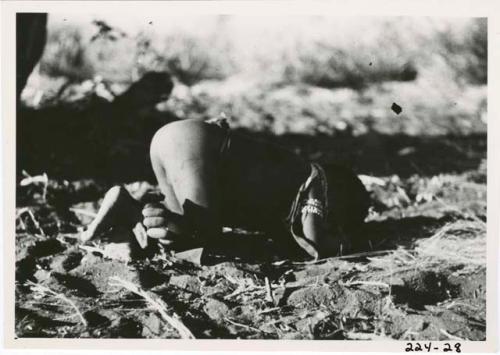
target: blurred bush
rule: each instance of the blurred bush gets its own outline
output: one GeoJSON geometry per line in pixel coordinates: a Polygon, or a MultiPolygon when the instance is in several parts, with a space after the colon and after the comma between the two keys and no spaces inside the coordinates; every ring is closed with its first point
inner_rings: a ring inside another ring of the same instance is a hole
{"type": "Polygon", "coordinates": [[[60,25],[49,29],[47,41],[44,52],[40,62],[40,69],[41,73],[50,77],[65,77],[72,81],[80,81],[94,77],[95,71],[92,59],[88,56],[88,52],[86,48],[88,46],[81,32],[81,28],[73,25],[60,25]]]}
{"type": "Polygon", "coordinates": [[[156,27],[151,23],[138,28],[124,27],[114,30],[111,16],[108,22],[90,20],[81,23],[49,21],[49,36],[38,74],[32,76],[22,97],[29,105],[37,107],[57,96],[65,82],[105,82],[114,94],[119,94],[149,71],[169,71],[176,79],[172,95],[160,108],[180,118],[208,118],[217,116],[223,112],[230,117],[235,125],[278,134],[287,132],[361,134],[374,130],[388,133],[403,132],[414,135],[482,132],[486,130],[487,35],[487,19],[469,18],[410,18],[406,17],[353,19],[322,16],[289,18],[222,17],[210,16],[203,19],[159,18],[171,27],[156,27]],[[394,101],[403,108],[402,114],[397,115],[389,109],[394,101]]]}
{"type": "Polygon", "coordinates": [[[204,80],[223,80],[236,71],[236,65],[232,60],[230,43],[225,38],[214,33],[209,33],[203,37],[195,36],[185,32],[180,32],[173,34],[168,34],[161,38],[156,37],[141,31],[136,38],[136,65],[137,75],[140,76],[144,73],[152,70],[159,71],[167,70],[183,84],[190,86],[204,80]]]}
{"type": "Polygon", "coordinates": [[[460,32],[448,27],[444,30],[437,33],[438,48],[442,57],[446,63],[454,72],[455,80],[477,85],[483,84],[487,83],[487,19],[483,18],[480,18],[470,21],[469,25],[460,32]]]}
{"type": "Polygon", "coordinates": [[[471,19],[459,21],[448,21],[398,18],[394,19],[377,19],[369,23],[357,26],[331,27],[322,32],[321,36],[299,38],[281,57],[280,83],[301,83],[328,88],[347,87],[358,89],[369,85],[389,81],[411,81],[422,75],[437,81],[442,80],[462,85],[467,84],[479,85],[486,83],[487,69],[487,24],[485,19],[471,19]]]}
{"type": "Polygon", "coordinates": [[[329,88],[343,87],[360,88],[370,84],[388,81],[407,81],[414,80],[417,75],[417,70],[410,58],[406,58],[407,52],[402,56],[398,53],[394,56],[390,56],[383,52],[379,55],[370,56],[374,50],[360,48],[342,49],[319,43],[314,43],[306,51],[297,51],[297,57],[293,59],[289,57],[284,58],[284,67],[282,80],[287,83],[296,82],[306,83],[311,85],[329,88]]]}
{"type": "MultiPolygon", "coordinates": [[[[282,81],[286,83],[300,82],[316,86],[331,88],[341,87],[360,88],[370,84],[379,83],[387,81],[411,81],[417,77],[418,71],[414,61],[416,48],[404,42],[404,34],[397,33],[397,24],[389,22],[384,22],[373,28],[370,35],[363,33],[363,29],[350,33],[346,33],[346,37],[332,36],[329,42],[327,37],[311,42],[307,40],[296,43],[295,48],[282,57],[283,66],[282,81]]],[[[417,33],[409,33],[414,37],[417,33]]]]}
{"type": "Polygon", "coordinates": [[[209,36],[206,38],[200,38],[184,33],[172,35],[165,37],[163,50],[160,52],[164,54],[163,61],[167,69],[183,83],[191,85],[203,80],[221,80],[226,78],[235,72],[236,68],[235,63],[231,61],[230,45],[223,38],[216,35],[209,36]]]}
{"type": "MultiPolygon", "coordinates": [[[[72,81],[82,81],[98,75],[109,81],[118,82],[129,82],[137,80],[146,72],[168,70],[181,82],[187,85],[192,85],[203,80],[222,80],[235,72],[236,66],[232,59],[230,43],[223,37],[216,33],[207,33],[201,37],[185,32],[169,33],[160,38],[144,32],[119,36],[112,36],[107,33],[113,31],[113,27],[105,23],[108,29],[105,35],[100,35],[102,26],[97,29],[83,28],[73,25],[63,25],[59,24],[50,28],[46,48],[40,64],[41,73],[51,77],[65,77],[72,81]]],[[[93,21],[94,25],[104,23],[104,21],[93,21]]]]}
{"type": "MultiPolygon", "coordinates": [[[[301,24],[293,23],[260,29],[255,22],[243,36],[238,30],[238,18],[222,21],[215,16],[212,21],[203,22],[203,31],[191,31],[181,28],[160,32],[142,30],[122,36],[95,36],[102,31],[101,20],[85,26],[58,23],[50,27],[46,50],[41,63],[42,73],[51,76],[64,76],[76,80],[84,80],[98,74],[112,81],[136,80],[140,74],[152,70],[168,70],[184,84],[191,85],[204,80],[223,80],[232,75],[246,73],[265,81],[281,84],[299,83],[330,88],[343,87],[359,88],[370,84],[388,81],[408,81],[427,74],[435,78],[442,76],[447,80],[468,84],[485,84],[487,74],[487,19],[467,19],[455,20],[412,18],[378,18],[352,23],[331,18],[305,18],[301,24]]],[[[108,33],[114,28],[105,23],[108,33]]]]}

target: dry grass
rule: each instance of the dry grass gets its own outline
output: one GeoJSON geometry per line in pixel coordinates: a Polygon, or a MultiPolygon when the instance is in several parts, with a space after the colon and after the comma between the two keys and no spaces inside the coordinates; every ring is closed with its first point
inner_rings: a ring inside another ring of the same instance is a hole
{"type": "Polygon", "coordinates": [[[444,263],[452,265],[481,266],[486,267],[486,223],[479,221],[462,221],[464,220],[451,223],[441,228],[436,234],[431,237],[417,241],[415,248],[415,253],[420,262],[427,263],[444,263]]]}
{"type": "MultiPolygon", "coordinates": [[[[80,320],[83,325],[87,327],[87,321],[84,317],[79,309],[76,304],[62,293],[57,292],[44,285],[28,281],[28,284],[33,292],[38,295],[38,298],[45,298],[43,297],[53,298],[59,300],[68,305],[74,310],[75,314],[80,320]]],[[[35,299],[37,298],[35,295],[35,299]]]]}
{"type": "Polygon", "coordinates": [[[444,270],[460,266],[462,274],[471,273],[478,269],[486,267],[486,227],[485,223],[478,221],[459,220],[454,222],[447,224],[440,228],[430,237],[416,240],[413,247],[409,249],[401,247],[394,250],[381,257],[370,257],[370,266],[376,269],[382,269],[382,275],[384,280],[398,273],[412,270],[418,272],[429,270],[433,270],[437,267],[444,270]]]}
{"type": "Polygon", "coordinates": [[[182,322],[177,314],[173,313],[172,317],[168,313],[168,308],[164,301],[157,296],[150,292],[143,290],[138,286],[128,281],[121,279],[117,277],[113,277],[110,281],[111,285],[125,288],[130,291],[138,295],[144,299],[154,309],[161,315],[162,319],[175,329],[176,329],[182,339],[196,339],[192,333],[182,322]]]}

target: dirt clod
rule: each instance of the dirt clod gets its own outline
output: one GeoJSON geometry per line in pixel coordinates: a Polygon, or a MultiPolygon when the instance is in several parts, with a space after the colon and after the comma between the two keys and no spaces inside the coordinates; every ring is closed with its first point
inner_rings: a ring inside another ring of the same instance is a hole
{"type": "Polygon", "coordinates": [[[90,327],[103,327],[107,326],[111,323],[109,319],[106,317],[95,311],[89,310],[83,314],[84,317],[90,327]]]}
{"type": "Polygon", "coordinates": [[[291,293],[287,300],[287,304],[298,307],[314,308],[320,305],[327,305],[335,301],[338,295],[337,291],[334,287],[327,285],[317,286],[305,288],[301,288],[291,293]]]}
{"type": "Polygon", "coordinates": [[[172,276],[169,281],[169,284],[177,287],[187,292],[199,294],[200,292],[200,288],[201,284],[199,279],[197,277],[188,275],[181,275],[179,276],[172,276]]]}
{"type": "Polygon", "coordinates": [[[394,296],[394,302],[400,304],[406,303],[413,308],[420,309],[425,305],[440,302],[452,296],[457,294],[457,287],[450,284],[449,283],[446,276],[431,271],[409,276],[405,281],[403,286],[393,285],[392,288],[392,293],[394,296]]]}
{"type": "Polygon", "coordinates": [[[62,266],[65,271],[69,271],[77,267],[80,263],[83,257],[83,254],[79,252],[71,252],[62,262],[62,266]]]}
{"type": "Polygon", "coordinates": [[[52,273],[52,276],[62,285],[71,290],[76,292],[79,296],[88,297],[97,297],[100,293],[92,282],[82,277],[70,275],[71,274],[52,273]]]}
{"type": "Polygon", "coordinates": [[[214,320],[219,321],[227,316],[229,312],[229,307],[224,303],[220,301],[213,299],[209,299],[203,308],[203,309],[210,318],[214,320]]]}
{"type": "Polygon", "coordinates": [[[142,336],[148,338],[155,338],[161,335],[162,331],[162,319],[157,315],[153,313],[150,313],[147,317],[142,320],[143,327],[142,332],[142,336]]]}
{"type": "Polygon", "coordinates": [[[113,327],[112,332],[116,337],[123,338],[142,338],[143,325],[137,321],[133,319],[129,318],[121,318],[116,326],[113,327]]]}
{"type": "Polygon", "coordinates": [[[59,240],[52,238],[44,240],[38,242],[34,245],[28,248],[28,254],[36,258],[41,257],[48,256],[59,253],[65,250],[65,248],[59,240]]]}

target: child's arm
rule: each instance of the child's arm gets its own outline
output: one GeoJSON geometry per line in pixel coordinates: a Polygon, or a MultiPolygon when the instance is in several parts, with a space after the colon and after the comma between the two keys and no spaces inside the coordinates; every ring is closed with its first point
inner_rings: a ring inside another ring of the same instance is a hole
{"type": "Polygon", "coordinates": [[[301,218],[303,235],[308,239],[313,242],[317,248],[318,258],[338,255],[341,251],[340,241],[336,235],[332,235],[326,223],[326,210],[323,199],[322,188],[319,181],[315,180],[311,185],[307,198],[305,206],[302,210],[301,218]]]}

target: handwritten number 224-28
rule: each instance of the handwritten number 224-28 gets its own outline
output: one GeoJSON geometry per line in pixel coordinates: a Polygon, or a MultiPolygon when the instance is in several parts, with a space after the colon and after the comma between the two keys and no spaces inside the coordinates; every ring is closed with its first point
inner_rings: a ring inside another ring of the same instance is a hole
{"type": "MultiPolygon", "coordinates": [[[[432,350],[439,350],[439,348],[435,347],[432,346],[432,343],[423,343],[423,349],[421,344],[417,342],[418,343],[412,344],[414,343],[407,343],[407,347],[405,348],[405,352],[420,351],[425,351],[429,352],[432,350]]],[[[461,353],[461,348],[460,350],[461,344],[459,343],[455,343],[453,349],[450,343],[444,343],[444,346],[442,350],[444,352],[454,351],[457,353],[461,353]]]]}

